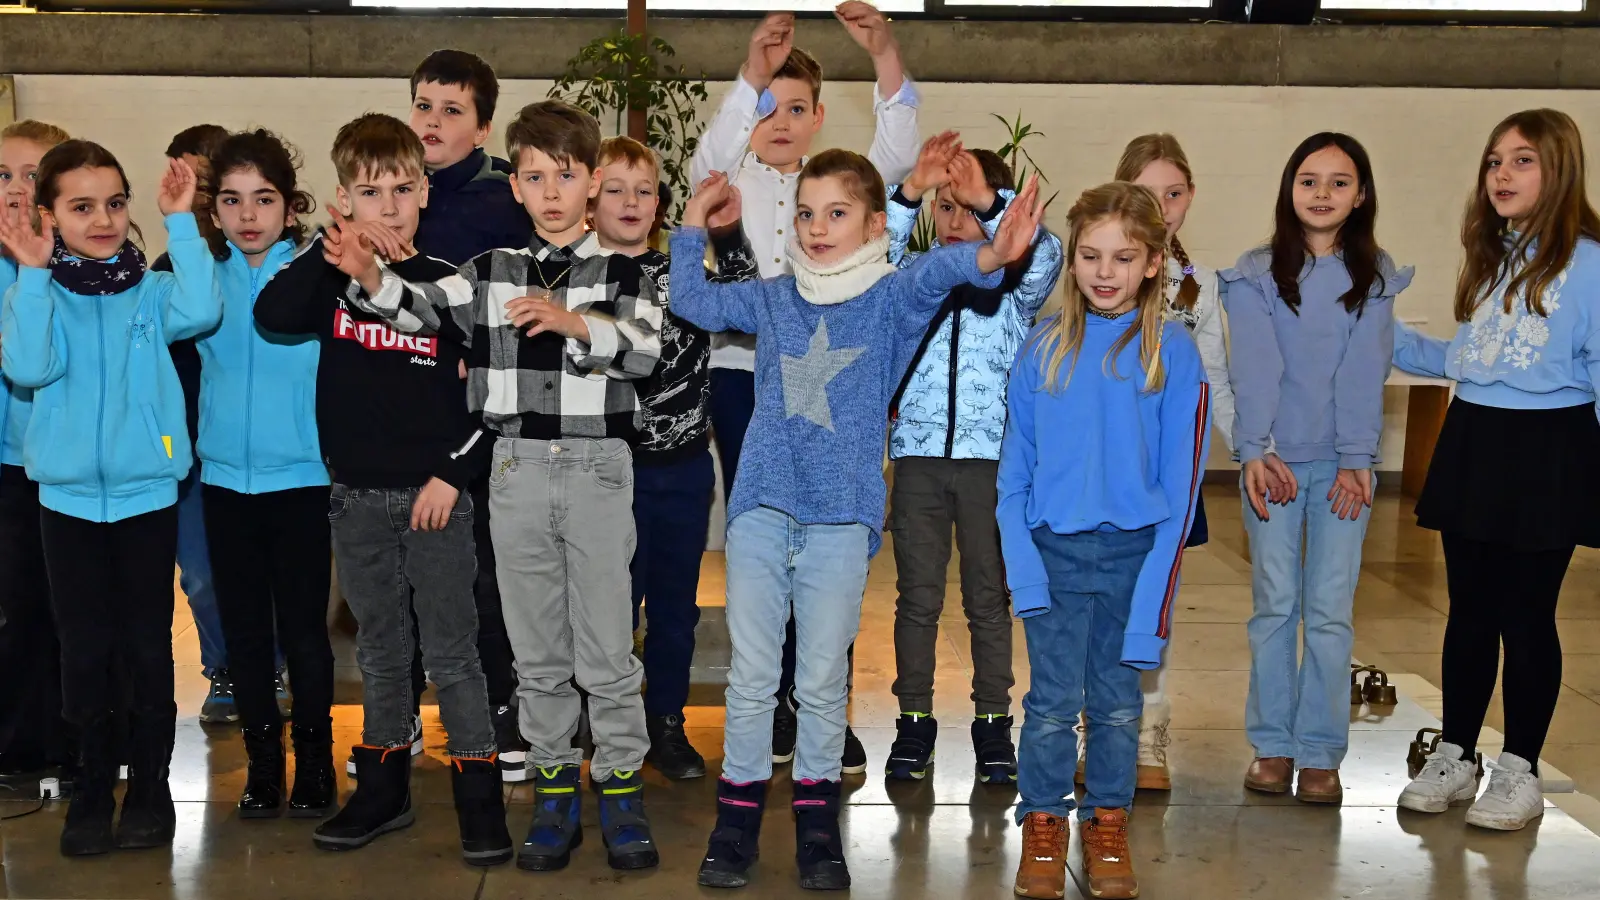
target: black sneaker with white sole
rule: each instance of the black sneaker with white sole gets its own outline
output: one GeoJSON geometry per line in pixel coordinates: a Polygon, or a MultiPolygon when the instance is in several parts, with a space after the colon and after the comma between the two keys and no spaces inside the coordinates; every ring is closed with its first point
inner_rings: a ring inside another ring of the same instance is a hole
{"type": "Polygon", "coordinates": [[[885,767],[885,777],[890,780],[917,781],[924,780],[932,767],[937,733],[937,721],[928,714],[916,713],[902,713],[896,722],[897,736],[891,747],[885,767]]]}
{"type": "Polygon", "coordinates": [[[774,717],[771,759],[774,765],[789,763],[794,759],[797,735],[797,717],[791,695],[785,694],[778,697],[774,717]]]}
{"type": "Polygon", "coordinates": [[[497,764],[503,783],[520,783],[528,780],[527,757],[528,744],[520,736],[517,707],[513,705],[499,706],[492,714],[497,750],[497,764]]]}
{"type": "Polygon", "coordinates": [[[866,772],[868,765],[868,759],[864,747],[854,733],[852,728],[847,724],[845,732],[845,742],[841,760],[841,773],[845,775],[860,775],[866,772]]]}

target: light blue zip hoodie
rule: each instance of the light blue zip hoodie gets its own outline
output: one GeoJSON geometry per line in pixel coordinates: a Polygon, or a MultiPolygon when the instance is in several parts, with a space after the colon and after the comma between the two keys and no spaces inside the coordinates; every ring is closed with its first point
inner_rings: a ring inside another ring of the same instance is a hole
{"type": "Polygon", "coordinates": [[[1042,527],[1062,536],[1097,531],[1136,531],[1154,525],[1155,539],[1138,575],[1122,647],[1122,663],[1141,670],[1157,668],[1168,637],[1183,551],[1191,525],[1208,450],[1210,429],[1209,384],[1197,347],[1182,323],[1164,323],[1160,354],[1166,380],[1160,391],[1145,392],[1138,340],[1129,341],[1110,365],[1105,357],[1138,314],[1137,309],[1112,320],[1087,314],[1080,357],[1067,384],[1053,392],[1045,382],[1038,340],[1054,317],[1036,326],[1018,351],[1009,382],[1007,423],[998,466],[998,520],[1004,564],[1016,616],[1026,617],[1046,612],[1050,606],[1048,576],[1032,530],[1042,527]]]}
{"type": "Polygon", "coordinates": [[[1505,409],[1556,409],[1596,402],[1595,383],[1600,377],[1600,244],[1586,238],[1579,240],[1568,266],[1543,293],[1544,318],[1529,312],[1523,300],[1517,297],[1509,314],[1504,311],[1504,295],[1510,277],[1499,281],[1479,303],[1468,322],[1461,323],[1451,341],[1425,336],[1408,327],[1396,326],[1392,362],[1407,372],[1458,381],[1457,396],[1469,403],[1505,409]]]}
{"type": "Polygon", "coordinates": [[[165,508],[177,502],[177,485],[191,467],[183,394],[168,351],[168,343],[197,335],[217,324],[222,308],[214,287],[214,261],[190,213],[168,216],[169,250],[176,274],[148,271],[132,290],[106,296],[83,296],[69,292],[54,281],[49,269],[21,268],[16,284],[6,291],[0,321],[0,366],[13,382],[34,389],[34,411],[24,441],[24,460],[30,478],[40,484],[40,504],[56,512],[95,522],[114,522],[165,508]]]}
{"type": "MultiPolygon", "coordinates": [[[[0,449],[0,463],[16,466],[23,466],[23,440],[31,415],[34,394],[31,389],[14,384],[9,378],[0,377],[0,434],[3,438],[3,445],[0,449]]],[[[17,280],[18,270],[15,262],[0,255],[0,294],[9,289],[17,280]]]]}
{"type": "Polygon", "coordinates": [[[329,484],[330,479],[321,455],[315,413],[315,393],[320,346],[314,336],[282,336],[262,330],[256,323],[253,307],[263,287],[281,267],[294,259],[296,248],[292,241],[284,240],[272,245],[261,265],[253,268],[240,250],[229,242],[230,258],[213,264],[224,311],[220,323],[196,342],[202,361],[199,432],[195,451],[201,460],[201,482],[248,495],[329,484]]]}

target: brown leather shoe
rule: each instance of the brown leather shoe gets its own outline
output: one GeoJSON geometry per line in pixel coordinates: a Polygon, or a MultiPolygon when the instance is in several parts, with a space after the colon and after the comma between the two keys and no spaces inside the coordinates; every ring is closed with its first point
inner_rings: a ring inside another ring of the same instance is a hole
{"type": "Polygon", "coordinates": [[[1279,794],[1289,792],[1293,782],[1294,764],[1292,759],[1281,757],[1257,758],[1250,765],[1243,781],[1246,788],[1259,792],[1279,794]]]}
{"type": "Polygon", "coordinates": [[[1323,804],[1339,804],[1342,800],[1342,787],[1338,769],[1326,769],[1304,768],[1299,770],[1296,797],[1300,802],[1323,804]]]}
{"type": "Polygon", "coordinates": [[[1067,819],[1035,811],[1026,817],[1023,824],[1023,851],[1014,886],[1015,894],[1022,897],[1058,900],[1064,896],[1066,879],[1067,835],[1067,819]]]}
{"type": "Polygon", "coordinates": [[[1126,900],[1139,897],[1139,887],[1134,872],[1127,836],[1128,814],[1126,809],[1096,808],[1094,818],[1080,824],[1085,879],[1092,897],[1113,900],[1126,900]]]}

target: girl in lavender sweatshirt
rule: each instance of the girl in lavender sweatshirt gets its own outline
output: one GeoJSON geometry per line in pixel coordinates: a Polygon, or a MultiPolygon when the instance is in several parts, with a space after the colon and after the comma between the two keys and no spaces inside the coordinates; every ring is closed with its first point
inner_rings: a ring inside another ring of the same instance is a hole
{"type": "MultiPolygon", "coordinates": [[[[703,267],[707,225],[737,217],[737,192],[717,173],[700,185],[671,241],[672,312],[709,331],[737,330],[756,336],[756,406],[730,499],[727,547],[727,619],[734,652],[728,684],[723,772],[718,785],[718,820],[698,876],[701,885],[743,887],[755,858],[771,760],[772,726],[785,626],[792,610],[797,630],[798,740],[793,772],[798,866],[805,889],[843,889],[850,885],[838,822],[849,647],[856,635],[870,557],[880,548],[886,490],[882,470],[889,404],[945,295],[962,283],[998,286],[1002,267],[1028,252],[1042,213],[1035,181],[1016,198],[991,243],[968,243],[928,253],[905,271],[887,263],[886,194],[882,178],[865,156],[832,149],[811,158],[799,176],[789,255],[796,273],[760,282],[709,285],[703,267]]],[[[952,134],[930,140],[925,152],[958,153],[952,134]]]]}
{"type": "Polygon", "coordinates": [[[1248,626],[1252,663],[1245,728],[1256,754],[1244,781],[1247,789],[1286,794],[1299,768],[1297,799],[1313,803],[1338,803],[1343,797],[1338,771],[1349,742],[1345,683],[1353,640],[1352,607],[1371,502],[1382,426],[1382,392],[1389,368],[1394,297],[1410,283],[1411,269],[1398,270],[1374,239],[1377,199],[1368,155],[1355,139],[1339,133],[1318,133],[1300,144],[1283,170],[1271,244],[1243,254],[1236,267],[1222,272],[1233,347],[1230,370],[1236,405],[1233,443],[1243,466],[1244,521],[1252,555],[1254,612],[1248,626]],[[1304,651],[1297,645],[1304,624],[1304,651]]]}

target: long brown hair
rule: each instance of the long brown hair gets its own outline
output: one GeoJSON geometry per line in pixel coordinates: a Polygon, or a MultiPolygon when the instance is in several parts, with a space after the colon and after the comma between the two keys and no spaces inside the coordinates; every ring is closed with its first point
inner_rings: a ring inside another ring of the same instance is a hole
{"type": "MultiPolygon", "coordinates": [[[[1040,315],[1048,324],[1034,337],[1035,349],[1043,366],[1043,382],[1053,393],[1065,388],[1071,378],[1083,340],[1088,302],[1072,274],[1079,238],[1088,228],[1109,219],[1119,220],[1128,237],[1145,247],[1152,259],[1160,262],[1166,240],[1165,225],[1158,199],[1148,188],[1126,182],[1113,182],[1085,191],[1067,213],[1070,235],[1066,251],[1065,285],[1061,292],[1047,303],[1040,315]],[[1061,373],[1062,364],[1070,357],[1065,375],[1061,373]]],[[[1114,377],[1121,377],[1115,369],[1116,358],[1137,336],[1140,340],[1140,364],[1145,373],[1144,391],[1159,391],[1164,383],[1164,372],[1160,364],[1160,346],[1164,321],[1162,275],[1158,274],[1141,282],[1136,297],[1137,316],[1106,354],[1102,368],[1114,377]]]]}
{"type": "Polygon", "coordinates": [[[1338,132],[1323,132],[1310,136],[1295,149],[1283,170],[1275,212],[1274,232],[1271,240],[1272,274],[1282,302],[1297,315],[1300,302],[1299,281],[1307,253],[1305,227],[1299,218],[1294,199],[1294,191],[1300,167],[1314,153],[1332,147],[1343,151],[1354,163],[1358,185],[1363,197],[1340,228],[1337,239],[1352,286],[1339,298],[1348,311],[1360,316],[1369,295],[1383,284],[1378,263],[1381,253],[1375,237],[1375,222],[1378,210],[1377,195],[1370,158],[1362,145],[1354,137],[1338,132]]]}
{"type": "MultiPolygon", "coordinates": [[[[1178,140],[1171,133],[1152,133],[1136,137],[1128,143],[1117,165],[1114,176],[1117,181],[1134,182],[1150,163],[1166,160],[1180,171],[1191,189],[1193,185],[1192,169],[1178,140]]],[[[1168,236],[1167,244],[1170,251],[1185,271],[1173,304],[1176,309],[1190,309],[1199,295],[1199,284],[1192,274],[1192,263],[1175,233],[1168,236]]]]}
{"type": "Polygon", "coordinates": [[[1585,160],[1580,131],[1569,115],[1549,108],[1517,112],[1501,121],[1490,134],[1481,157],[1476,182],[1468,201],[1460,237],[1466,254],[1456,285],[1454,311],[1457,322],[1467,322],[1486,293],[1508,276],[1518,261],[1528,260],[1510,279],[1504,294],[1504,312],[1510,313],[1515,296],[1521,296],[1529,313],[1546,316],[1543,295],[1569,263],[1580,238],[1600,239],[1600,218],[1587,199],[1585,160]],[[1508,220],[1498,214],[1490,202],[1486,179],[1494,146],[1513,128],[1526,138],[1538,153],[1541,179],[1539,196],[1514,241],[1507,245],[1508,220]]]}

